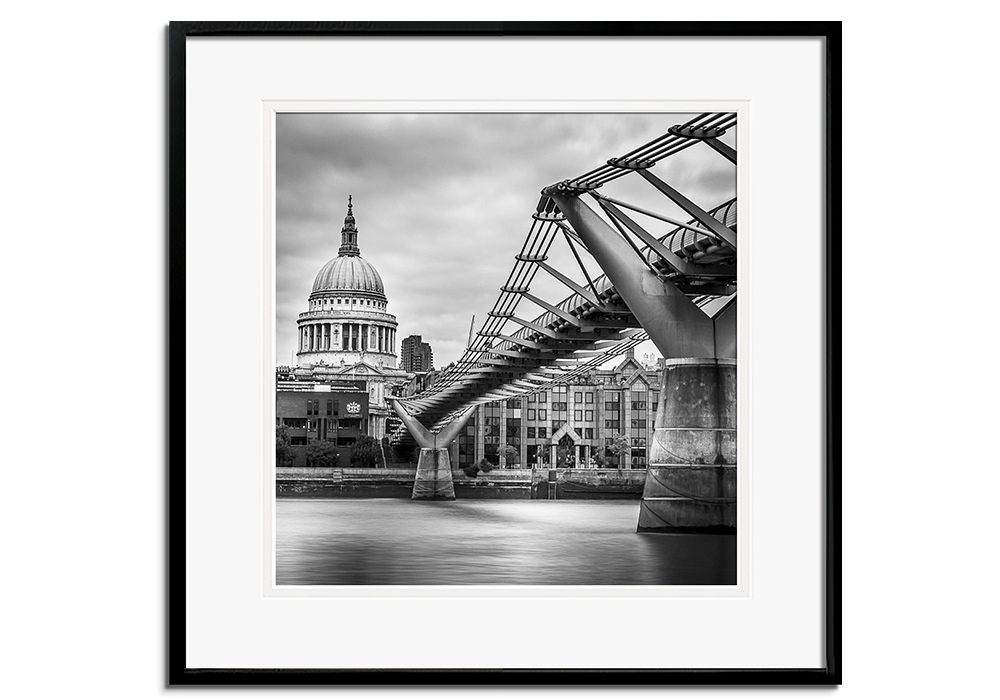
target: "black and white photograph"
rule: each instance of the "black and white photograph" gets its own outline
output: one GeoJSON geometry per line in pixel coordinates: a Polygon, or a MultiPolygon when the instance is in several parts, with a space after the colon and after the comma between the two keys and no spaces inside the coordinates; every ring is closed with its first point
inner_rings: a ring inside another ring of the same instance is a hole
{"type": "Polygon", "coordinates": [[[735,586],[738,582],[738,486],[737,293],[738,119],[736,111],[602,111],[475,112],[282,111],[274,121],[274,583],[278,586],[735,586]]]}

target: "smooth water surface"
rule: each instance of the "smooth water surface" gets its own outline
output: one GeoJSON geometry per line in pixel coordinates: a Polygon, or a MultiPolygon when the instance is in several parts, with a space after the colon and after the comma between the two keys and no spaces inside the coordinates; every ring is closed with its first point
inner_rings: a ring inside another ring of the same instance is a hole
{"type": "Polygon", "coordinates": [[[736,584],[736,536],[635,533],[639,502],[635,501],[470,500],[446,502],[423,502],[404,499],[322,500],[277,500],[277,584],[282,585],[651,585],[736,584]]]}

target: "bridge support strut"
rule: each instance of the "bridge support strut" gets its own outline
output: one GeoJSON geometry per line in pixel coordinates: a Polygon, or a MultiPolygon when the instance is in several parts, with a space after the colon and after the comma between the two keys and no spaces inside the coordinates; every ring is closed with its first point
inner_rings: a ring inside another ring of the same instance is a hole
{"type": "Polygon", "coordinates": [[[655,275],[621,236],[576,196],[551,191],[551,196],[666,360],[644,490],[636,532],[673,532],[734,533],[736,522],[736,310],[735,299],[712,319],[670,282],[655,275]]]}
{"type": "Polygon", "coordinates": [[[440,431],[434,432],[428,429],[409,413],[397,399],[390,399],[391,405],[419,446],[420,452],[411,498],[413,500],[456,500],[451,468],[450,446],[475,411],[475,406],[471,407],[440,431]]]}

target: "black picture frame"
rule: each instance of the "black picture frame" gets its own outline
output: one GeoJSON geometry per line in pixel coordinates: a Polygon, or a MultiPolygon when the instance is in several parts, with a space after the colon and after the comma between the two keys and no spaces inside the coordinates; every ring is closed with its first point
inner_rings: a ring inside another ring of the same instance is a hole
{"type": "Polygon", "coordinates": [[[841,684],[841,257],[841,81],[842,24],[838,22],[388,22],[170,22],[168,33],[168,236],[168,380],[167,569],[168,573],[166,682],[172,686],[297,685],[564,685],[807,685],[828,686],[841,684]],[[821,668],[617,669],[377,669],[317,669],[187,668],[185,664],[186,575],[185,562],[185,427],[186,185],[185,131],[186,41],[192,37],[287,37],[461,36],[466,37],[537,36],[592,37],[738,37],[742,38],[815,37],[825,38],[825,205],[826,211],[824,327],[825,362],[825,554],[825,666],[821,668]]]}

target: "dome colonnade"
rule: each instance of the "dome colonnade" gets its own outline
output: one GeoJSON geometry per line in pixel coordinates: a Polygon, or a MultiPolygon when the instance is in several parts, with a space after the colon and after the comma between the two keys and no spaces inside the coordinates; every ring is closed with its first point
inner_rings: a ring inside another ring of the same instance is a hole
{"type": "Polygon", "coordinates": [[[387,299],[381,277],[375,268],[361,256],[357,241],[358,233],[353,213],[353,203],[349,197],[348,211],[341,233],[341,244],[337,256],[325,264],[316,276],[309,299],[309,310],[298,316],[298,348],[296,357],[300,365],[350,365],[364,361],[375,366],[396,368],[396,340],[397,322],[395,316],[387,312],[387,299]]]}

